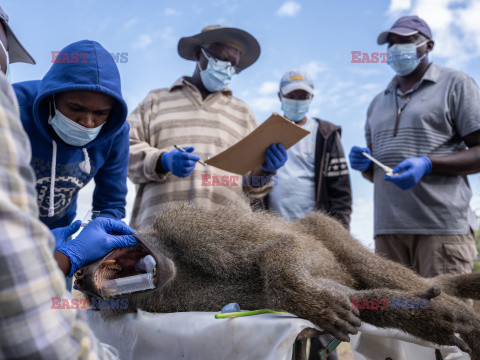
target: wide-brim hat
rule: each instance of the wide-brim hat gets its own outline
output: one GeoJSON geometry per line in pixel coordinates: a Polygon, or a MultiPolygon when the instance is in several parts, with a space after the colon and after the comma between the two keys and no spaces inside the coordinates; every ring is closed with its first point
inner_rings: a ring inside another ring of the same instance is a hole
{"type": "Polygon", "coordinates": [[[25,63],[36,64],[34,59],[28,52],[20,42],[11,28],[8,23],[8,16],[0,6],[0,22],[4,25],[6,29],[6,33],[9,46],[9,51],[8,49],[9,57],[9,62],[12,63],[21,62],[25,63]]]}
{"type": "Polygon", "coordinates": [[[257,40],[252,35],[245,31],[237,28],[232,28],[215,25],[205,27],[200,33],[189,37],[183,37],[179,40],[178,47],[178,52],[181,57],[188,60],[196,60],[196,55],[200,46],[210,43],[222,43],[231,46],[240,50],[241,54],[237,67],[242,70],[253,64],[260,57],[260,46],[257,40]]]}

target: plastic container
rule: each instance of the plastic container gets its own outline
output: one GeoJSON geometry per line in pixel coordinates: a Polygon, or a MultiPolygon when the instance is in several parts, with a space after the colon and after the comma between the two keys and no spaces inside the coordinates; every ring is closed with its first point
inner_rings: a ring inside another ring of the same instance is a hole
{"type": "Polygon", "coordinates": [[[148,255],[138,261],[135,265],[135,270],[141,272],[147,272],[145,273],[153,272],[156,265],[156,262],[152,255],[148,255]]]}
{"type": "Polygon", "coordinates": [[[102,296],[112,296],[120,294],[141,291],[155,288],[153,280],[153,273],[149,272],[144,274],[137,275],[104,281],[101,286],[101,292],[102,296]]]}

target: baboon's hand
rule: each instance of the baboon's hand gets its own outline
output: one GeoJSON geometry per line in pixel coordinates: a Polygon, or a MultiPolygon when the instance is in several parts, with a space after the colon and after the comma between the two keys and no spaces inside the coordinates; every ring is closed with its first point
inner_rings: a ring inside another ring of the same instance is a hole
{"type": "Polygon", "coordinates": [[[357,334],[361,323],[359,316],[359,311],[356,309],[352,309],[351,301],[348,295],[338,292],[324,291],[320,296],[318,303],[314,305],[314,312],[312,317],[312,321],[326,332],[338,339],[346,342],[350,342],[349,334],[357,334]]]}
{"type": "Polygon", "coordinates": [[[454,334],[470,333],[474,329],[469,319],[465,317],[459,317],[455,315],[455,309],[452,307],[448,307],[437,301],[429,301],[427,309],[416,309],[411,311],[410,317],[414,320],[420,323],[418,327],[419,334],[413,334],[430,341],[442,345],[456,346],[465,352],[471,352],[470,348],[465,342],[454,334]]]}

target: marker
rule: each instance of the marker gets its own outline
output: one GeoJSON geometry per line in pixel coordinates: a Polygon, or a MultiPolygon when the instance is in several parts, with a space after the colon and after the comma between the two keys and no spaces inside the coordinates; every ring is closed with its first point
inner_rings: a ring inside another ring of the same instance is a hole
{"type": "MultiPolygon", "coordinates": [[[[174,147],[182,152],[187,152],[186,150],[180,147],[175,144],[174,143],[174,147]]],[[[208,165],[203,162],[204,161],[199,160],[198,159],[198,163],[199,163],[204,166],[208,165]]]]}

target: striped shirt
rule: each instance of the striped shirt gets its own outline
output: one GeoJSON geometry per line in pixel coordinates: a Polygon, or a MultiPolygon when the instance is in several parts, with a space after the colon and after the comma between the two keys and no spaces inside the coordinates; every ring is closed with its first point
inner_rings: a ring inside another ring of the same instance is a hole
{"type": "MultiPolygon", "coordinates": [[[[393,79],[386,89],[374,98],[368,109],[366,127],[366,142],[372,149],[372,155],[384,164],[393,168],[407,158],[423,156],[441,156],[454,154],[467,149],[461,138],[480,129],[480,91],[474,80],[464,73],[432,63],[428,68],[415,91],[410,90],[403,94],[397,88],[397,79],[393,79]],[[400,108],[410,99],[401,114],[396,135],[394,136],[397,109],[395,97],[400,108]]],[[[385,172],[374,165],[374,234],[468,234],[471,227],[476,231],[477,224],[468,203],[472,196],[467,177],[463,175],[449,176],[432,174],[424,176],[420,182],[411,189],[404,191],[393,184],[384,180],[385,172]]]]}
{"type": "Polygon", "coordinates": [[[236,143],[255,129],[257,125],[253,112],[245,103],[234,97],[229,89],[209,94],[204,100],[198,89],[185,78],[179,78],[170,89],[164,88],[151,91],[127,119],[130,124],[130,156],[128,174],[131,181],[137,184],[137,192],[130,225],[135,228],[141,228],[150,225],[157,214],[168,205],[188,200],[199,201],[211,208],[239,199],[245,194],[253,198],[263,197],[271,188],[271,182],[257,187],[250,186],[250,182],[242,181],[242,177],[211,166],[204,167],[198,163],[190,176],[183,178],[177,177],[170,172],[161,174],[155,171],[157,161],[163,153],[173,150],[173,145],[186,146],[195,146],[195,153],[205,160],[217,154],[236,143]]]}
{"type": "Polygon", "coordinates": [[[53,257],[54,239],[48,228],[38,220],[37,197],[35,187],[35,175],[30,165],[31,152],[29,140],[21,124],[15,95],[2,73],[0,79],[0,359],[108,359],[112,355],[103,345],[99,343],[82,319],[78,310],[64,310],[52,309],[52,297],[68,298],[65,291],[65,279],[53,257]]]}

